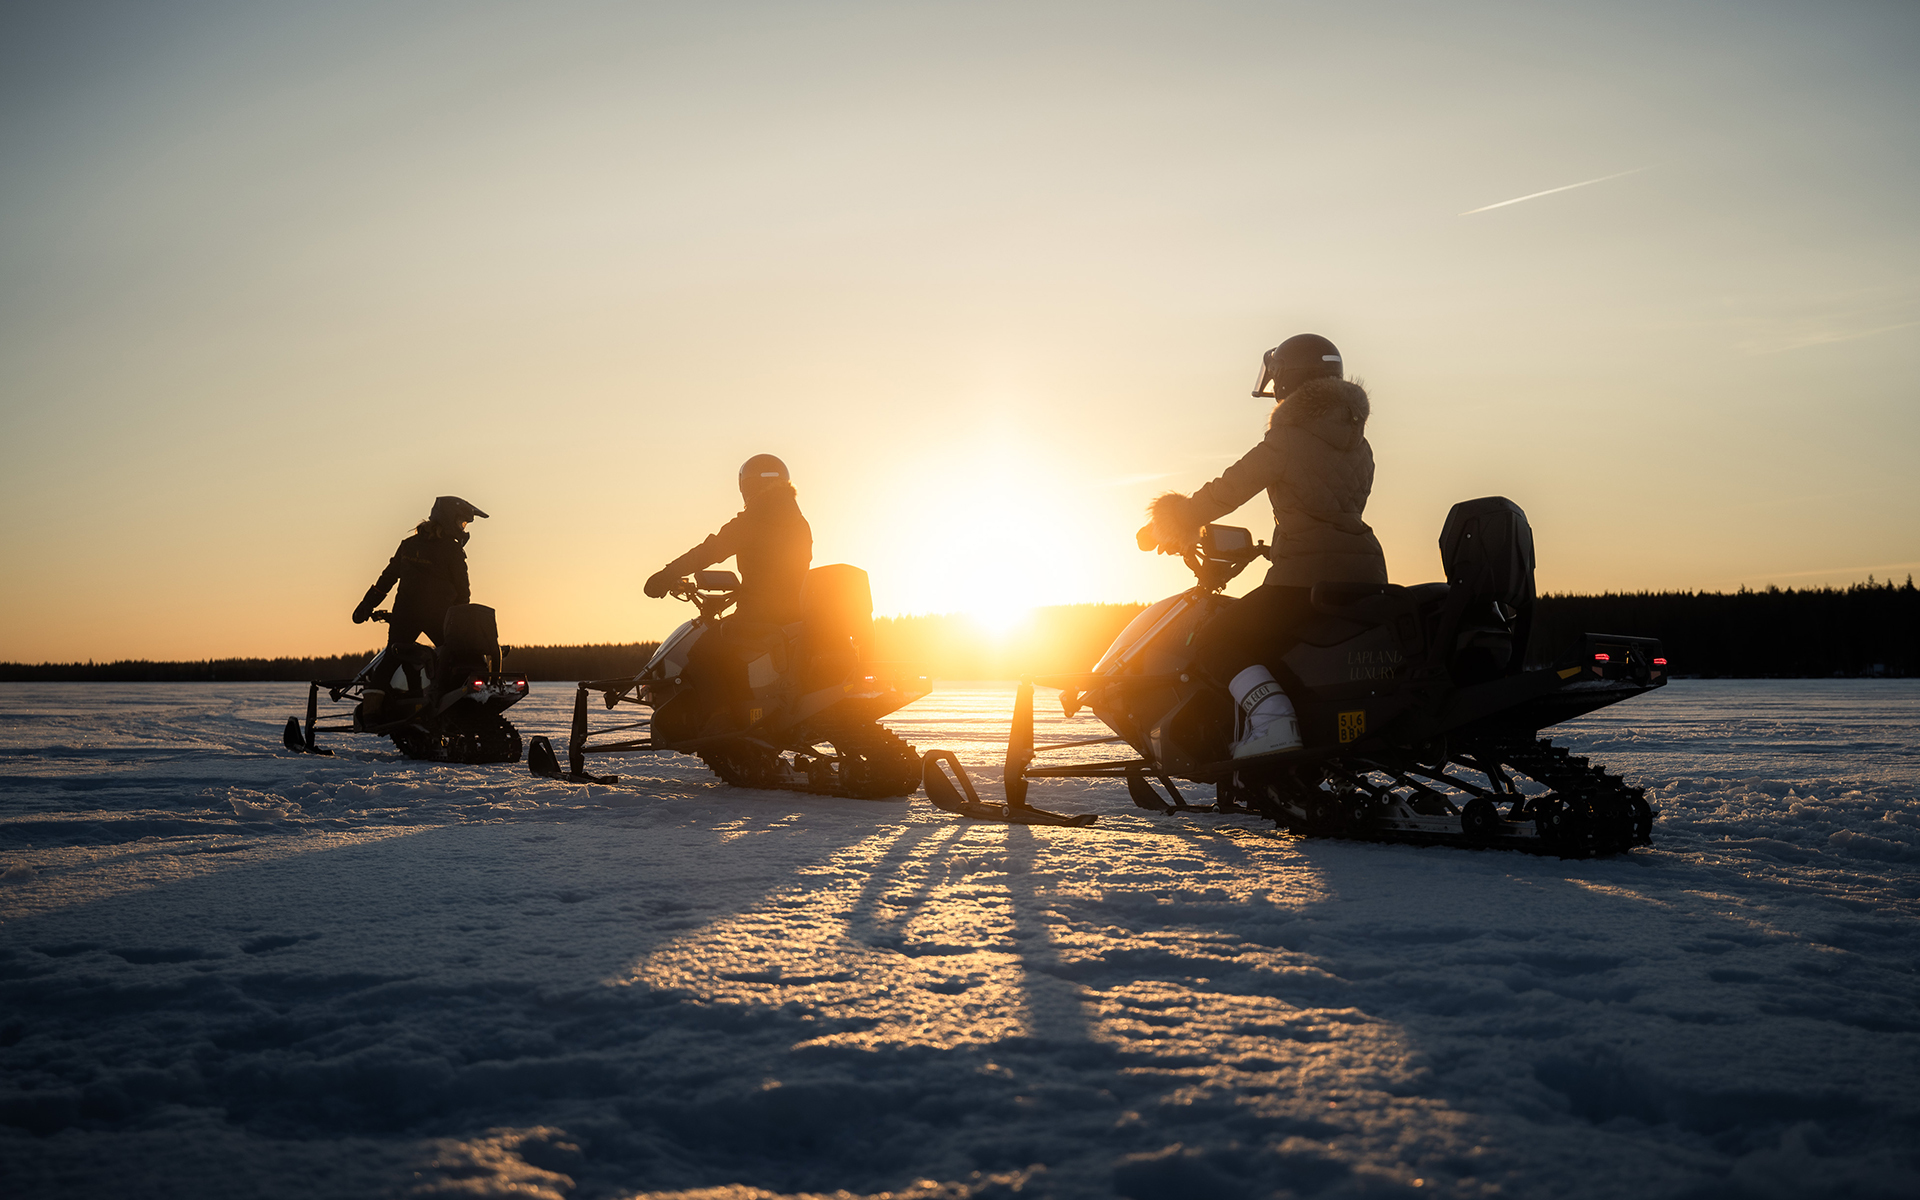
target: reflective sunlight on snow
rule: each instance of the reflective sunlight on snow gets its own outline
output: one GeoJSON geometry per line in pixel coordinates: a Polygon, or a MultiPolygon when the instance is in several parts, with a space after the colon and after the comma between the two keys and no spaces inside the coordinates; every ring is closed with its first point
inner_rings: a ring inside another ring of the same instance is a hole
{"type": "MultiPolygon", "coordinates": [[[[961,824],[924,801],[861,802],[726,788],[688,758],[595,760],[621,782],[583,787],[531,778],[523,768],[414,764],[372,738],[336,737],[337,758],[285,754],[278,727],[305,696],[292,685],[7,685],[0,694],[0,1153],[11,1196],[153,1196],[916,1197],[1580,1196],[1906,1197],[1920,1190],[1914,1131],[1920,1128],[1920,687],[1905,681],[1683,682],[1565,729],[1562,741],[1649,787],[1661,811],[1652,848],[1602,862],[1296,839],[1249,818],[1161,818],[1133,810],[1114,781],[1036,782],[1036,804],[1103,815],[1092,830],[961,824]]],[[[997,794],[1012,687],[945,683],[893,723],[915,745],[956,749],[986,794],[997,794]]],[[[544,684],[513,715],[528,733],[565,730],[569,691],[544,684]]],[[[1098,735],[1097,723],[1065,719],[1042,693],[1040,741],[1098,735]]]]}

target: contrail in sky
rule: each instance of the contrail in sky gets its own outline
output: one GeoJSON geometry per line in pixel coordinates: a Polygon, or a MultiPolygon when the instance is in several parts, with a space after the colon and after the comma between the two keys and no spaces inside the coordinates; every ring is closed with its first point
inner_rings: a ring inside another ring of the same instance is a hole
{"type": "Polygon", "coordinates": [[[1545,196],[1635,174],[1650,168],[1643,167],[1525,195],[1463,212],[1457,215],[1471,215],[1545,196]]]}

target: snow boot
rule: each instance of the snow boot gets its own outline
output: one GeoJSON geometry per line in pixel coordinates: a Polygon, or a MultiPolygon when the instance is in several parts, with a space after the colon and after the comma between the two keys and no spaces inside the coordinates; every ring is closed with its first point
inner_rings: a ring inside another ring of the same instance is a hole
{"type": "Polygon", "coordinates": [[[1229,690],[1236,704],[1236,713],[1242,732],[1231,748],[1231,756],[1236,759],[1300,748],[1302,744],[1292,703],[1266,666],[1256,665],[1243,670],[1230,681],[1229,690]]]}

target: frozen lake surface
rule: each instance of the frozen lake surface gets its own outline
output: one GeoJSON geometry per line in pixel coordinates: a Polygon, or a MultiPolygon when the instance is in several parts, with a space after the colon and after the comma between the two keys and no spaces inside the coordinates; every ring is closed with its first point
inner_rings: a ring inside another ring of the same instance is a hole
{"type": "MultiPolygon", "coordinates": [[[[1647,787],[1661,812],[1651,849],[1600,862],[1294,839],[1252,819],[1150,817],[1114,783],[1037,783],[1035,804],[1104,815],[1088,830],[965,825],[915,799],[874,803],[728,789],[687,758],[598,760],[622,785],[582,787],[533,779],[521,768],[418,765],[375,738],[337,736],[332,760],[285,754],[279,728],[306,698],[299,684],[0,685],[0,1170],[8,1197],[781,1196],[1234,1198],[1264,1196],[1915,1197],[1920,1175],[1920,681],[1683,681],[1560,730],[1557,739],[1647,787]]],[[[946,684],[891,724],[920,748],[955,748],[995,796],[1012,687],[946,684]]],[[[512,714],[526,733],[562,733],[570,692],[548,683],[512,714]]]]}

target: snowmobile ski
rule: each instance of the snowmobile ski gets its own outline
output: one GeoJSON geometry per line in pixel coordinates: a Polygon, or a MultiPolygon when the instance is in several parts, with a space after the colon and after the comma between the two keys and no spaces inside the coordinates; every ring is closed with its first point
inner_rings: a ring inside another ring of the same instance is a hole
{"type": "Polygon", "coordinates": [[[932,750],[923,755],[924,785],[931,803],[943,810],[972,819],[1008,823],[1069,827],[1088,827],[1098,822],[1097,814],[1059,814],[1043,810],[1012,800],[1003,805],[981,801],[970,780],[954,754],[950,751],[932,750]],[[951,768],[958,785],[947,777],[943,766],[951,768]]]}
{"type": "Polygon", "coordinates": [[[609,785],[619,783],[619,775],[595,775],[585,772],[563,771],[549,738],[545,736],[534,736],[528,743],[526,757],[529,771],[532,775],[546,779],[569,782],[609,785]]]}

